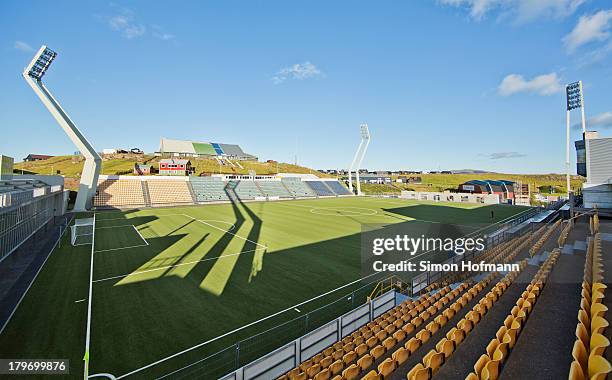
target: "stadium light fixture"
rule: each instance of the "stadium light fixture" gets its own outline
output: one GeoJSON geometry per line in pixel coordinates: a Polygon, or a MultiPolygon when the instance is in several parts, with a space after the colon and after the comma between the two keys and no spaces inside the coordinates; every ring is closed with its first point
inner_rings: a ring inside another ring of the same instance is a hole
{"type": "Polygon", "coordinates": [[[30,63],[24,70],[22,74],[24,78],[48,110],[86,159],[84,167],[81,176],[79,189],[74,207],[74,211],[83,211],[89,208],[96,191],[97,184],[101,163],[101,158],[60,105],[43,83],[42,79],[57,56],[57,53],[43,45],[36,54],[30,63]]]}
{"type": "MultiPolygon", "coordinates": [[[[566,85],[566,176],[567,196],[569,201],[571,191],[570,186],[571,167],[570,164],[570,111],[580,108],[581,112],[581,120],[583,135],[586,140],[586,128],[584,104],[583,88],[582,81],[578,81],[566,85]]],[[[587,161],[588,163],[588,149],[586,149],[587,161]]]]}
{"type": "Polygon", "coordinates": [[[356,165],[355,176],[356,174],[356,179],[357,195],[362,195],[361,190],[359,174],[360,169],[365,155],[370,141],[370,134],[368,126],[366,123],[360,125],[360,130],[361,140],[352,162],[348,172],[349,178],[349,189],[353,194],[352,173],[356,165]]]}

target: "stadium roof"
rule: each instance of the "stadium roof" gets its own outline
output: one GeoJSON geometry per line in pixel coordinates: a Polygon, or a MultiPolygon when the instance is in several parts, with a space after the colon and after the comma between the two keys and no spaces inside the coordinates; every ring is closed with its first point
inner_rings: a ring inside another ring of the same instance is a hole
{"type": "Polygon", "coordinates": [[[227,156],[245,159],[256,159],[256,157],[244,152],[237,144],[228,144],[209,142],[201,142],[186,140],[177,140],[161,138],[159,152],[162,153],[175,153],[193,155],[227,156]]]}

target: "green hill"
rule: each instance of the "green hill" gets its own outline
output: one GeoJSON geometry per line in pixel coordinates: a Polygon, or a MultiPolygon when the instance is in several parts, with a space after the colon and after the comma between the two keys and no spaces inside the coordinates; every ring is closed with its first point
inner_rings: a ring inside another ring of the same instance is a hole
{"type": "MultiPolygon", "coordinates": [[[[246,161],[241,161],[242,168],[237,166],[221,165],[215,159],[189,158],[196,171],[196,175],[211,174],[248,174],[252,169],[259,175],[268,175],[280,172],[303,173],[310,173],[322,177],[329,177],[312,169],[287,163],[246,161]]],[[[84,158],[72,156],[58,156],[46,160],[15,163],[15,173],[52,174],[59,174],[64,176],[68,179],[75,179],[80,177],[84,163],[84,158]]],[[[135,162],[151,164],[154,168],[158,169],[158,163],[161,158],[150,155],[141,155],[126,154],[122,155],[114,155],[109,158],[103,158],[101,174],[112,175],[132,175],[135,162]]],[[[75,181],[68,180],[67,184],[75,181]]]]}

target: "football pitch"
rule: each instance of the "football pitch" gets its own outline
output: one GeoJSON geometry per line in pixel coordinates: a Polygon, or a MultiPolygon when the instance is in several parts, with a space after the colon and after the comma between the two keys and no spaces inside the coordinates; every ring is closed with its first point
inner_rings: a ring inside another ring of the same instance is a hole
{"type": "MultiPolygon", "coordinates": [[[[455,224],[475,228],[497,222],[526,210],[522,207],[420,202],[389,198],[346,198],[225,204],[119,211],[96,212],[95,242],[93,248],[92,296],[89,300],[91,245],[71,246],[68,233],[63,237],[61,246],[55,249],[0,336],[0,358],[70,358],[70,377],[82,377],[88,319],[90,323],[89,374],[108,373],[120,378],[146,366],[132,378],[150,378],[162,375],[231,346],[240,340],[300,317],[367,285],[367,281],[360,281],[360,235],[363,224],[432,223],[455,224]],[[194,346],[198,347],[180,355],[172,356],[194,346]],[[88,305],[91,300],[91,314],[88,318],[88,305]],[[232,332],[248,324],[253,326],[232,332]]],[[[276,341],[257,339],[242,347],[244,353],[235,363],[227,363],[226,357],[219,357],[220,368],[244,364],[304,333],[290,324],[284,332],[279,333],[276,341]]],[[[353,304],[348,303],[310,323],[324,323],[350,309],[353,304]]],[[[235,357],[234,347],[227,357],[235,357]]]]}

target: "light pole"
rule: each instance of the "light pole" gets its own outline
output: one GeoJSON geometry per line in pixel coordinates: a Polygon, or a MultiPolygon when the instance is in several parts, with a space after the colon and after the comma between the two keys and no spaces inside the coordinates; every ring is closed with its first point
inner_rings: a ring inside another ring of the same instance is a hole
{"type": "MultiPolygon", "coordinates": [[[[581,118],[583,137],[586,141],[586,128],[582,81],[578,81],[566,85],[566,101],[567,105],[566,110],[566,174],[567,196],[569,201],[571,191],[570,184],[570,111],[579,108],[581,109],[581,118]]],[[[586,149],[587,153],[587,162],[588,160],[588,149],[586,149]]]]}
{"type": "Polygon", "coordinates": [[[350,166],[348,175],[349,181],[349,189],[352,194],[353,192],[353,186],[352,173],[355,166],[357,166],[355,171],[356,177],[357,195],[361,195],[361,190],[359,176],[359,172],[366,152],[370,141],[370,135],[368,125],[365,123],[360,125],[361,140],[352,162],[350,166]]]}
{"type": "Polygon", "coordinates": [[[92,146],[87,140],[50,92],[42,82],[42,78],[53,61],[56,57],[57,53],[43,45],[36,54],[31,62],[24,70],[22,74],[27,83],[28,83],[45,106],[86,159],[81,176],[79,188],[74,207],[74,211],[83,211],[90,207],[91,200],[95,194],[101,163],[101,158],[92,146]]]}

